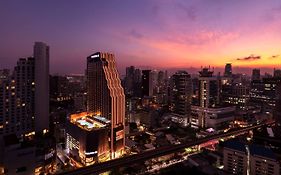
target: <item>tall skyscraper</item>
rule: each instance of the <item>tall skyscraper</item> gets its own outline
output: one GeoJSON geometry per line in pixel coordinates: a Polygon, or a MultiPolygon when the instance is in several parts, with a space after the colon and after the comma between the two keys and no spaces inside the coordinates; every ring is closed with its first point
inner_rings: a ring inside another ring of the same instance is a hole
{"type": "Polygon", "coordinates": [[[172,99],[171,97],[172,105],[172,111],[175,113],[180,115],[184,117],[184,124],[185,126],[188,124],[191,111],[191,101],[192,87],[192,83],[191,76],[185,71],[177,71],[172,77],[171,91],[172,99]]]}
{"type": "Polygon", "coordinates": [[[125,85],[124,87],[125,89],[126,94],[133,94],[134,83],[135,77],[134,78],[135,74],[135,67],[133,66],[129,66],[131,67],[127,67],[126,70],[125,85]]]}
{"type": "Polygon", "coordinates": [[[140,97],[141,95],[141,73],[140,69],[135,69],[134,65],[126,68],[126,75],[124,79],[124,86],[125,94],[132,96],[136,96],[140,97]]]}
{"type": "Polygon", "coordinates": [[[35,132],[40,132],[44,131],[49,130],[49,46],[42,42],[35,42],[34,47],[35,70],[35,106],[36,104],[35,111],[35,121],[36,123],[35,128],[35,132]]]}
{"type": "Polygon", "coordinates": [[[252,72],[252,81],[260,80],[261,79],[260,74],[260,69],[253,69],[252,72]]]}
{"type": "Polygon", "coordinates": [[[125,98],[124,91],[122,87],[116,67],[114,55],[109,53],[97,52],[87,57],[87,89],[88,93],[87,102],[87,108],[88,112],[100,115],[106,118],[111,121],[110,142],[111,158],[119,157],[121,155],[124,149],[125,141],[124,135],[125,113],[125,98]]]}
{"type": "Polygon", "coordinates": [[[211,71],[207,68],[203,68],[199,73],[200,73],[199,80],[199,105],[202,107],[213,107],[219,104],[219,91],[220,85],[219,87],[219,82],[218,78],[213,76],[213,71],[211,71]]]}
{"type": "Polygon", "coordinates": [[[227,77],[231,77],[232,75],[232,67],[231,63],[227,63],[225,66],[224,76],[227,77]]]}

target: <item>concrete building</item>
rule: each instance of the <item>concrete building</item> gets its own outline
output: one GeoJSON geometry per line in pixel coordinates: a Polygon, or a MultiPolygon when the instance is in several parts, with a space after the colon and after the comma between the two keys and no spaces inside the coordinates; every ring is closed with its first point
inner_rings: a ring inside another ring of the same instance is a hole
{"type": "Polygon", "coordinates": [[[223,154],[223,158],[224,170],[231,174],[256,175],[280,175],[280,163],[276,155],[271,149],[264,146],[252,144],[251,145],[247,145],[241,142],[233,140],[229,140],[224,143],[223,154]]]}
{"type": "Polygon", "coordinates": [[[49,130],[49,46],[42,42],[35,42],[34,47],[34,53],[33,53],[35,61],[34,73],[35,83],[35,115],[35,132],[45,132],[49,130]]]}
{"type": "Polygon", "coordinates": [[[120,156],[123,154],[125,143],[125,135],[124,131],[125,123],[125,98],[124,91],[121,85],[118,72],[116,66],[114,54],[98,52],[87,57],[87,112],[93,113],[97,115],[100,115],[111,121],[110,140],[110,144],[111,158],[115,158],[120,156]]]}
{"type": "Polygon", "coordinates": [[[248,154],[246,148],[244,144],[237,141],[227,141],[224,145],[223,154],[223,158],[224,170],[231,174],[244,175],[248,175],[249,173],[248,169],[249,165],[248,158],[248,154]]]}
{"type": "Polygon", "coordinates": [[[220,103],[220,82],[218,78],[213,76],[213,71],[209,71],[211,70],[207,68],[203,68],[199,73],[200,74],[199,79],[199,106],[204,107],[214,107],[220,103]]]}
{"type": "Polygon", "coordinates": [[[256,145],[252,145],[249,147],[250,153],[250,170],[251,174],[260,175],[279,175],[280,173],[280,164],[277,159],[277,158],[272,150],[269,149],[261,146],[256,145]]]}

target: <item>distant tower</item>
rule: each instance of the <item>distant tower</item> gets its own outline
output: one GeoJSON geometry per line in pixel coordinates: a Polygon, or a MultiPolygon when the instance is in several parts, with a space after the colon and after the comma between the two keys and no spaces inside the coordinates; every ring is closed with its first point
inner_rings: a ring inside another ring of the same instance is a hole
{"type": "Polygon", "coordinates": [[[232,67],[231,63],[227,63],[225,66],[225,70],[224,75],[226,77],[231,77],[232,75],[232,67]]]}
{"type": "Polygon", "coordinates": [[[253,69],[252,72],[252,81],[260,80],[260,69],[253,69]]]}
{"type": "Polygon", "coordinates": [[[142,96],[152,96],[153,93],[152,84],[151,70],[142,70],[142,96]]]}
{"type": "Polygon", "coordinates": [[[35,128],[35,132],[41,132],[45,130],[49,130],[49,46],[42,42],[35,42],[34,47],[35,70],[35,124],[36,122],[35,128]]]}
{"type": "Polygon", "coordinates": [[[280,125],[281,123],[281,82],[279,82],[276,86],[276,102],[274,112],[274,117],[277,123],[278,122],[280,125]]]}
{"type": "Polygon", "coordinates": [[[87,106],[88,112],[92,112],[99,115],[111,120],[110,144],[111,156],[113,158],[119,157],[124,150],[125,142],[124,134],[125,112],[125,98],[124,91],[122,87],[116,67],[114,55],[109,53],[97,52],[87,57],[87,85],[88,91],[87,106]]]}
{"type": "Polygon", "coordinates": [[[129,66],[131,67],[127,67],[126,70],[125,85],[125,90],[126,94],[132,94],[133,92],[134,85],[135,75],[135,67],[133,66],[129,66]]]}
{"type": "Polygon", "coordinates": [[[199,73],[200,74],[199,79],[199,102],[201,107],[215,107],[218,103],[219,105],[219,87],[220,89],[219,81],[217,77],[213,77],[213,71],[209,71],[211,70],[207,68],[203,68],[199,73]]]}
{"type": "Polygon", "coordinates": [[[274,73],[273,74],[275,78],[279,77],[280,79],[281,75],[281,69],[274,69],[274,73]]]}

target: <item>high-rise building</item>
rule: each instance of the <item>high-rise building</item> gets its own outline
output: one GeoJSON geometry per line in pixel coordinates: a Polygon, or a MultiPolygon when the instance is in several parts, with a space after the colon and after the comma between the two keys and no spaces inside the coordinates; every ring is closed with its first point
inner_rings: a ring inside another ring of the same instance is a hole
{"type": "Polygon", "coordinates": [[[159,71],[157,76],[157,80],[154,92],[155,98],[156,96],[156,101],[158,104],[162,104],[162,105],[167,103],[168,99],[166,98],[168,98],[167,91],[168,84],[167,71],[163,72],[164,71],[159,71]]]}
{"type": "Polygon", "coordinates": [[[35,62],[34,58],[20,58],[17,63],[15,67],[12,75],[1,82],[0,95],[0,117],[0,135],[16,134],[19,136],[30,133],[33,133],[35,128],[35,109],[38,105],[35,104],[35,76],[34,74],[35,62]]]}
{"type": "Polygon", "coordinates": [[[151,83],[151,70],[142,70],[142,94],[143,98],[145,96],[151,96],[153,92],[152,86],[151,83]]]}
{"type": "Polygon", "coordinates": [[[231,77],[232,75],[232,67],[231,63],[227,63],[225,66],[224,76],[227,77],[231,77]]]}
{"type": "Polygon", "coordinates": [[[218,78],[213,76],[213,71],[211,71],[207,68],[203,68],[199,73],[200,73],[199,80],[199,106],[204,107],[214,107],[218,104],[220,103],[220,95],[219,97],[220,91],[220,82],[218,78]]]}
{"type": "Polygon", "coordinates": [[[35,80],[35,121],[36,123],[35,128],[35,132],[40,132],[45,131],[49,129],[49,46],[42,42],[35,42],[34,47],[34,52],[35,66],[34,70],[35,74],[34,76],[35,80]]]}
{"type": "Polygon", "coordinates": [[[263,107],[263,112],[271,112],[272,109],[275,105],[277,99],[276,96],[276,91],[277,85],[281,82],[281,78],[277,77],[273,77],[275,78],[263,78],[262,80],[256,81],[252,81],[251,83],[250,98],[250,102],[262,107],[263,107]]]}
{"type": "Polygon", "coordinates": [[[135,67],[133,66],[129,66],[131,67],[127,67],[126,70],[125,84],[124,88],[125,86],[125,90],[126,94],[133,94],[134,83],[135,77],[135,67]]]}
{"type": "Polygon", "coordinates": [[[234,105],[240,108],[241,109],[245,109],[246,106],[249,100],[249,97],[250,87],[243,85],[240,83],[234,83],[227,85],[229,84],[222,85],[222,94],[221,96],[224,103],[234,105]]]}
{"type": "Polygon", "coordinates": [[[180,115],[184,118],[184,122],[183,125],[185,126],[189,123],[189,119],[191,111],[191,101],[192,87],[192,83],[191,76],[185,71],[178,71],[172,76],[171,83],[170,88],[171,86],[171,101],[172,103],[171,108],[173,112],[180,115]]]}
{"type": "Polygon", "coordinates": [[[260,80],[261,79],[260,74],[260,69],[253,69],[252,72],[252,81],[260,80]]]}
{"type": "Polygon", "coordinates": [[[124,135],[125,113],[125,98],[124,91],[122,87],[116,67],[115,59],[113,54],[107,53],[97,52],[87,57],[87,89],[88,93],[87,102],[87,111],[104,117],[111,121],[110,139],[110,143],[111,157],[114,158],[119,157],[122,153],[124,149],[125,141],[124,135]]]}
{"type": "Polygon", "coordinates": [[[0,168],[4,166],[4,171],[13,174],[20,171],[23,174],[31,174],[30,172],[34,173],[36,168],[40,166],[41,168],[38,172],[40,173],[46,167],[53,163],[55,152],[55,144],[48,134],[44,134],[49,130],[49,49],[47,45],[37,41],[34,46],[34,57],[24,58],[19,59],[11,75],[7,75],[2,79],[0,81],[0,168]],[[16,163],[13,161],[17,160],[16,163]]]}
{"type": "Polygon", "coordinates": [[[124,86],[125,94],[128,95],[136,97],[140,97],[142,92],[141,91],[141,73],[140,69],[135,69],[134,65],[126,68],[126,75],[124,79],[124,86]]]}

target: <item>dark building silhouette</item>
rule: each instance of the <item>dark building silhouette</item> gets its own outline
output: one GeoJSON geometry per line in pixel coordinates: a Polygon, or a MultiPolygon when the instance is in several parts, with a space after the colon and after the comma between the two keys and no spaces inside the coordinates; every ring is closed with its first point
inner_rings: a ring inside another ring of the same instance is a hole
{"type": "Polygon", "coordinates": [[[171,89],[171,93],[172,111],[177,114],[181,115],[185,120],[184,124],[185,126],[188,124],[191,111],[191,101],[192,87],[192,83],[191,76],[185,71],[177,71],[171,78],[171,86],[170,84],[171,89]]]}
{"type": "Polygon", "coordinates": [[[253,69],[252,72],[252,81],[254,81],[261,80],[260,73],[260,69],[253,69]]]}
{"type": "Polygon", "coordinates": [[[227,63],[225,66],[224,76],[227,77],[231,77],[232,75],[232,67],[231,63],[227,63]]]}
{"type": "Polygon", "coordinates": [[[151,70],[142,70],[142,97],[147,96],[153,95],[152,94],[151,80],[150,82],[151,77],[150,76],[151,70]]]}

